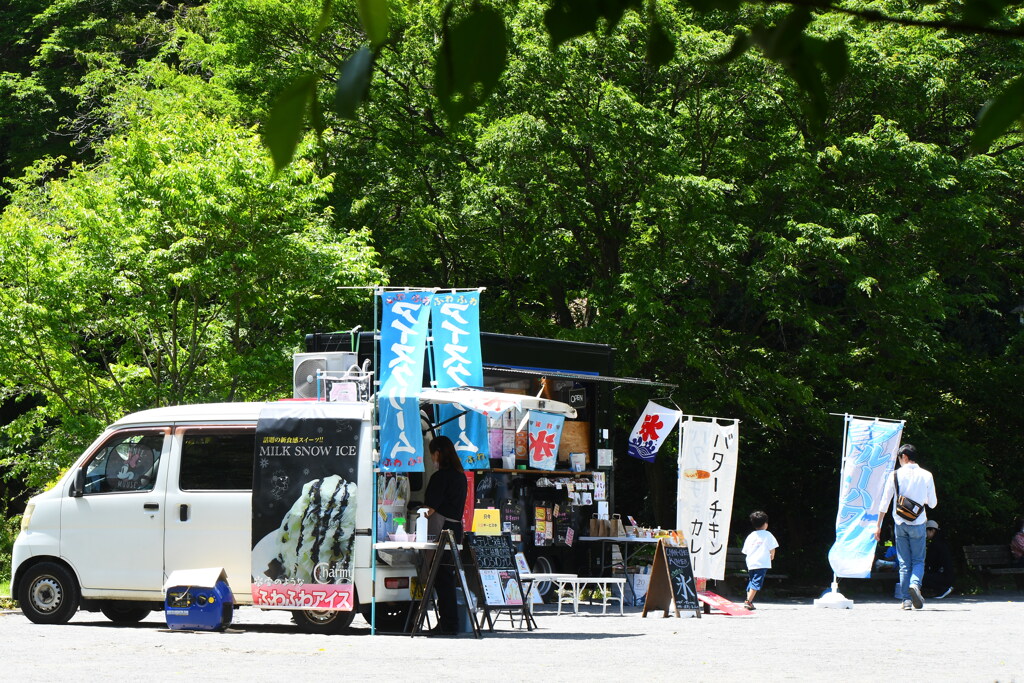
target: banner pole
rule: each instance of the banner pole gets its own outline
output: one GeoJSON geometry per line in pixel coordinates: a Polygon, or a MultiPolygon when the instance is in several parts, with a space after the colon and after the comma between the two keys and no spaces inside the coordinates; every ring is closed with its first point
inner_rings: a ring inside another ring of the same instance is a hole
{"type": "MultiPolygon", "coordinates": [[[[854,603],[839,592],[837,573],[833,570],[833,577],[830,587],[830,591],[814,601],[814,605],[818,607],[851,609],[854,603]]],[[[843,433],[841,457],[840,482],[837,498],[837,515],[834,527],[838,527],[838,521],[842,503],[843,482],[845,477],[846,459],[850,421],[853,417],[848,413],[844,413],[843,433]]]]}

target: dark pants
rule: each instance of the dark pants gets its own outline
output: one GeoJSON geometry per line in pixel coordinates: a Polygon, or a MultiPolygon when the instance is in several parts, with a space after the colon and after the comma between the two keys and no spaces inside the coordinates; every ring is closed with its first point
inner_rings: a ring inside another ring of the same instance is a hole
{"type": "MultiPolygon", "coordinates": [[[[458,608],[456,594],[457,581],[453,562],[450,553],[445,553],[442,559],[442,563],[438,568],[438,572],[434,584],[437,597],[437,607],[439,615],[439,626],[442,631],[454,633],[458,631],[458,608]]],[[[443,528],[452,530],[456,543],[462,543],[463,530],[461,522],[455,522],[445,521],[443,528]]]]}

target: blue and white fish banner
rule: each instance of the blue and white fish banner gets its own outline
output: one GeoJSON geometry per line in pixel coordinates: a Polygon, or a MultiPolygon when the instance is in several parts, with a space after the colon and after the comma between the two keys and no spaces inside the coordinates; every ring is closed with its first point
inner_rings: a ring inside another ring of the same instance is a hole
{"type": "Polygon", "coordinates": [[[386,472],[424,471],[423,458],[423,440],[420,421],[419,396],[422,387],[425,351],[431,307],[432,291],[406,291],[402,292],[385,292],[380,295],[383,312],[381,326],[380,376],[381,386],[378,395],[380,434],[380,470],[386,472]]]}
{"type": "Polygon", "coordinates": [[[635,425],[628,441],[628,455],[653,463],[656,455],[667,435],[671,432],[681,415],[681,411],[668,409],[653,402],[649,401],[645,410],[635,425]]]}
{"type": "Polygon", "coordinates": [[[836,577],[867,578],[870,574],[875,552],[876,541],[874,535],[879,519],[880,499],[887,479],[894,470],[896,452],[899,447],[904,423],[847,417],[847,426],[836,528],[836,540],[829,552],[829,560],[836,577]]]}
{"type": "Polygon", "coordinates": [[[564,416],[538,411],[528,411],[528,460],[531,467],[544,470],[554,470],[565,418],[564,416]]]}
{"type": "Polygon", "coordinates": [[[727,423],[700,421],[690,418],[682,422],[678,463],[677,504],[676,528],[682,531],[687,540],[696,577],[719,580],[724,578],[738,460],[738,421],[727,423]]]}
{"type": "MultiPolygon", "coordinates": [[[[484,383],[480,338],[480,291],[435,294],[432,300],[432,351],[433,373],[437,388],[482,387],[484,383]]],[[[441,423],[440,434],[450,437],[465,469],[488,468],[490,454],[486,416],[451,405],[435,405],[436,422],[441,423]]]]}

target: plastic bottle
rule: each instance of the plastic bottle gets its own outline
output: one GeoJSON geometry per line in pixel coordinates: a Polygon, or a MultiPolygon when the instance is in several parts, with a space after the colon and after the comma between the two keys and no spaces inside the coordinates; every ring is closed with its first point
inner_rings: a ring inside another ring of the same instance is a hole
{"type": "Polygon", "coordinates": [[[418,515],[416,522],[416,542],[428,542],[428,529],[427,508],[421,508],[417,511],[418,515]]]}
{"type": "Polygon", "coordinates": [[[399,541],[405,541],[409,539],[405,529],[405,519],[401,517],[395,517],[394,520],[396,526],[394,534],[394,540],[399,541]]]}

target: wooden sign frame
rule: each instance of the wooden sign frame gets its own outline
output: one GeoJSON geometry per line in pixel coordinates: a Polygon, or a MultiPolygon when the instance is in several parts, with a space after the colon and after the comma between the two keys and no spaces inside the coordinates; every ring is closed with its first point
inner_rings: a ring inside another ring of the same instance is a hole
{"type": "MultiPolygon", "coordinates": [[[[645,598],[642,617],[646,617],[649,611],[664,610],[664,617],[670,617],[670,610],[677,618],[681,617],[666,550],[667,546],[665,539],[660,539],[656,547],[649,586],[645,598]]],[[[702,608],[694,590],[696,606],[694,612],[697,618],[702,617],[702,608]]],[[[689,566],[691,583],[693,583],[692,562],[689,566]]]]}

